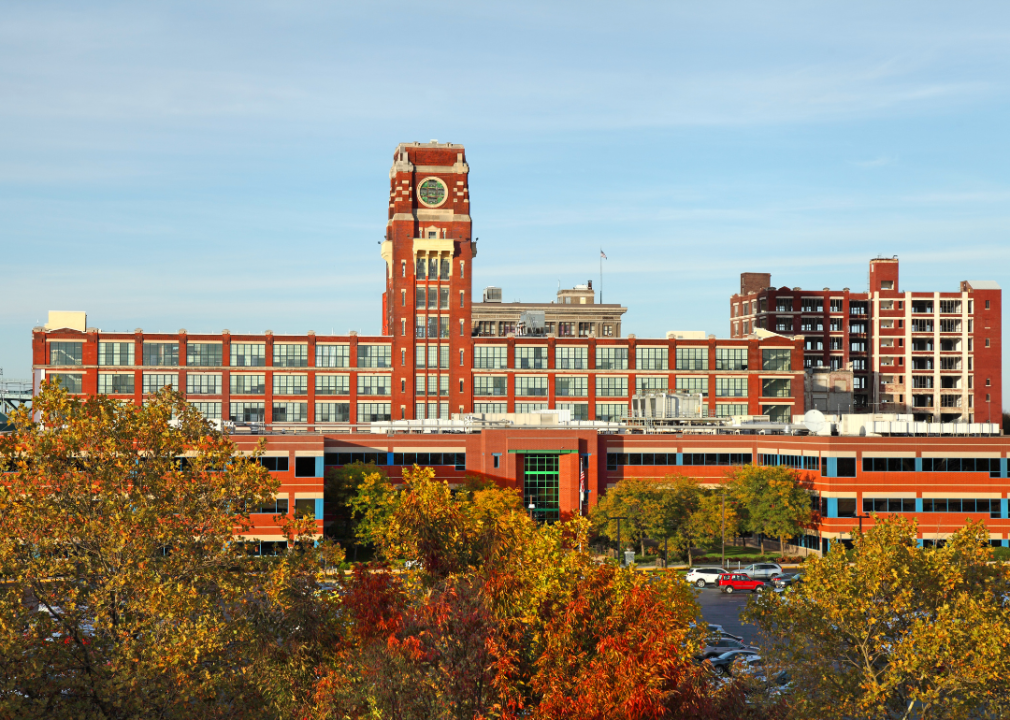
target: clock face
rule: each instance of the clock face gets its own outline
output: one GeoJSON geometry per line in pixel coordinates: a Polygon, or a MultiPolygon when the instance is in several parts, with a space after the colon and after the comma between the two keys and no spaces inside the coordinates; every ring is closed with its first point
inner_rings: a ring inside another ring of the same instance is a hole
{"type": "Polygon", "coordinates": [[[447,196],[447,185],[441,180],[434,177],[430,177],[423,180],[418,186],[418,198],[423,205],[430,207],[436,207],[443,204],[447,196]]]}

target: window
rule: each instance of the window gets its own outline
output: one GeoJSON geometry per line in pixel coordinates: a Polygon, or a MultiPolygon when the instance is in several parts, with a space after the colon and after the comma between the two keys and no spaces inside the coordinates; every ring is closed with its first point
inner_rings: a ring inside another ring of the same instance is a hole
{"type": "Polygon", "coordinates": [[[624,370],[628,369],[628,349],[625,347],[597,347],[596,352],[596,370],[624,370]]]}
{"type": "Polygon", "coordinates": [[[71,374],[65,373],[47,373],[47,378],[52,380],[58,384],[70,393],[78,393],[82,392],[83,379],[83,375],[75,373],[71,374]]]}
{"type": "Polygon", "coordinates": [[[762,349],[762,369],[766,371],[787,371],[791,370],[791,350],[787,349],[762,349]]]}
{"type": "Polygon", "coordinates": [[[273,365],[276,367],[308,367],[308,346],[305,344],[275,344],[273,347],[273,365]]]}
{"type": "Polygon", "coordinates": [[[449,309],[449,288],[445,287],[440,288],[439,305],[441,309],[449,309]]]}
{"type": "Polygon", "coordinates": [[[507,393],[507,378],[504,376],[487,376],[479,375],[474,377],[474,396],[505,396],[507,393]]]}
{"type": "Polygon", "coordinates": [[[134,364],[135,350],[135,343],[131,342],[100,342],[98,350],[98,366],[125,366],[134,364]]]}
{"type": "Polygon", "coordinates": [[[626,376],[615,377],[601,376],[596,376],[596,395],[600,397],[626,397],[628,393],[628,384],[626,376]]]}
{"type": "Polygon", "coordinates": [[[464,291],[460,291],[460,308],[464,308],[464,291]]]}
{"type": "Polygon", "coordinates": [[[67,366],[82,365],[82,342],[49,342],[50,365],[61,366],[67,366]]]}
{"type": "Polygon", "coordinates": [[[422,374],[415,376],[415,395],[424,395],[426,391],[426,387],[425,380],[426,376],[422,374]]]}
{"type": "Polygon", "coordinates": [[[416,301],[415,305],[417,309],[425,309],[426,305],[426,289],[423,287],[416,287],[416,301]]]}
{"type": "Polygon", "coordinates": [[[186,384],[186,390],[187,394],[196,394],[217,395],[221,394],[222,388],[222,375],[219,373],[207,374],[187,373],[186,384]]]}
{"type": "Polygon", "coordinates": [[[265,394],[265,376],[261,374],[254,375],[250,374],[236,374],[232,373],[230,377],[230,393],[234,395],[261,394],[265,394]]]}
{"type": "Polygon", "coordinates": [[[622,418],[627,417],[628,413],[627,403],[596,403],[595,412],[595,419],[606,422],[615,422],[622,418]]]}
{"type": "MultiPolygon", "coordinates": [[[[439,394],[446,397],[449,393],[449,375],[441,375],[439,378],[439,394]]],[[[447,415],[444,419],[448,419],[447,415]]]]}
{"type": "Polygon", "coordinates": [[[668,392],[668,376],[636,376],[636,394],[641,394],[651,392],[668,392]]]}
{"type": "Polygon", "coordinates": [[[831,299],[829,302],[829,311],[832,313],[839,313],[843,312],[843,299],[831,299]]]}
{"type": "Polygon", "coordinates": [[[438,395],[438,375],[428,375],[428,395],[438,395]]]}
{"type": "Polygon", "coordinates": [[[320,423],[334,423],[332,422],[346,423],[350,421],[350,403],[327,403],[321,402],[315,404],[315,422],[320,423]]]}
{"type": "Polygon", "coordinates": [[[584,397],[588,396],[588,377],[556,376],[556,386],[555,393],[557,397],[584,397]]]}
{"type": "Polygon", "coordinates": [[[948,458],[922,458],[922,471],[927,472],[983,472],[998,473],[1000,469],[1000,458],[962,458],[950,457],[948,458]]]}
{"type": "Polygon", "coordinates": [[[307,395],[307,375],[302,374],[298,375],[278,374],[273,374],[273,393],[276,395],[307,395]]]}
{"type": "Polygon", "coordinates": [[[548,364],[546,347],[539,347],[517,346],[515,349],[515,365],[516,369],[547,369],[548,364]]]}
{"type": "Polygon", "coordinates": [[[747,377],[733,377],[731,378],[716,378],[716,397],[747,397],[747,377]]]}
{"type": "Polygon", "coordinates": [[[98,392],[104,394],[134,394],[134,375],[131,373],[98,373],[98,392]]]}
{"type": "Polygon", "coordinates": [[[439,362],[438,367],[446,370],[449,366],[449,345],[440,345],[439,348],[439,362]]]}
{"type": "Polygon", "coordinates": [[[232,343],[230,353],[230,365],[234,367],[262,367],[266,365],[265,358],[265,344],[260,343],[254,344],[232,343]]]}
{"type": "Polygon", "coordinates": [[[447,259],[442,259],[440,262],[440,276],[439,276],[441,280],[449,280],[450,265],[450,261],[447,259]]]}
{"type": "Polygon", "coordinates": [[[230,415],[229,417],[232,422],[265,422],[265,403],[261,402],[230,402],[230,415]]]}
{"type": "Polygon", "coordinates": [[[174,342],[170,343],[144,343],[144,365],[149,366],[178,366],[178,343],[174,342]]]}
{"type": "Polygon", "coordinates": [[[588,369],[588,349],[584,347],[556,347],[556,360],[555,365],[556,369],[588,369]]]}
{"type": "Polygon", "coordinates": [[[940,312],[946,314],[961,314],[961,300],[940,300],[940,312]]]}
{"type": "Polygon", "coordinates": [[[187,343],[186,362],[187,366],[214,367],[222,366],[223,361],[223,348],[222,344],[216,343],[187,343]]]}
{"type": "Polygon", "coordinates": [[[221,420],[221,402],[201,402],[191,402],[190,405],[196,409],[206,420],[221,420]]]}
{"type": "Polygon", "coordinates": [[[723,370],[738,371],[747,369],[747,348],[716,348],[716,370],[723,370]]]}
{"type": "Polygon", "coordinates": [[[990,300],[985,300],[985,309],[988,310],[990,309],[990,300]]]}
{"type": "Polygon", "coordinates": [[[360,374],[357,379],[357,391],[359,395],[391,395],[391,377],[388,375],[378,375],[360,374]]]}
{"type": "Polygon", "coordinates": [[[438,289],[433,287],[428,290],[428,309],[438,310],[438,289]]]}
{"type": "Polygon", "coordinates": [[[736,403],[722,403],[716,405],[716,417],[727,417],[743,415],[748,415],[748,407],[746,404],[736,403]]]}
{"type": "Polygon", "coordinates": [[[557,403],[557,410],[568,410],[571,414],[571,420],[581,421],[588,420],[588,403],[557,403]]]}
{"type": "Polygon", "coordinates": [[[460,348],[459,353],[459,363],[460,367],[464,367],[464,350],[460,348]]]}
{"type": "Polygon", "coordinates": [[[363,368],[389,368],[392,366],[391,361],[391,346],[387,345],[358,345],[357,351],[358,359],[358,367],[363,368]]]}
{"type": "Polygon", "coordinates": [[[515,393],[517,397],[548,397],[548,376],[542,376],[530,377],[516,376],[516,389],[515,393]]]}
{"type": "Polygon", "coordinates": [[[641,370],[667,370],[669,366],[668,361],[668,356],[669,350],[665,347],[636,347],[636,369],[641,370]]]}
{"type": "Polygon", "coordinates": [[[163,374],[149,373],[143,373],[142,391],[145,395],[157,392],[168,385],[173,391],[178,391],[178,373],[163,374]]]}
{"type": "MultiPolygon", "coordinates": [[[[683,465],[688,466],[697,466],[714,465],[718,466],[751,464],[753,456],[749,453],[684,453],[682,457],[683,465]]],[[[644,460],[645,454],[642,455],[644,460]]]]}
{"type": "Polygon", "coordinates": [[[836,458],[837,477],[856,477],[856,458],[836,458]]]}
{"type": "Polygon", "coordinates": [[[346,368],[350,366],[350,349],[349,345],[316,345],[316,367],[337,368],[346,368]]]}
{"type": "Polygon", "coordinates": [[[487,345],[475,345],[474,350],[474,369],[503,369],[507,367],[507,346],[487,345]]]}
{"type": "Polygon", "coordinates": [[[460,337],[464,337],[464,320],[460,318],[459,323],[459,335],[460,337]]]}
{"type": "Polygon", "coordinates": [[[418,257],[416,261],[415,270],[415,274],[418,279],[424,279],[426,275],[426,262],[424,258],[418,257]]]}
{"type": "Polygon", "coordinates": [[[401,261],[401,277],[406,277],[406,261],[401,261]]]}
{"type": "Polygon", "coordinates": [[[341,375],[318,374],[315,377],[315,393],[325,395],[349,395],[349,375],[341,375]]]}
{"type": "Polygon", "coordinates": [[[762,397],[790,397],[791,383],[788,379],[783,378],[779,379],[766,379],[762,381],[762,397]]]}
{"type": "Polygon", "coordinates": [[[676,392],[690,394],[699,394],[708,397],[708,377],[677,376],[675,386],[676,392]]]}
{"type": "Polygon", "coordinates": [[[676,350],[676,370],[708,370],[708,349],[704,347],[678,347],[676,350]]]}
{"type": "Polygon", "coordinates": [[[548,406],[547,403],[528,403],[516,402],[515,407],[515,413],[536,413],[548,410],[548,406]]]}
{"type": "Polygon", "coordinates": [[[369,403],[359,402],[357,405],[357,423],[389,421],[391,419],[390,410],[390,403],[369,403]]]}
{"type": "MultiPolygon", "coordinates": [[[[272,472],[287,472],[289,469],[289,456],[263,456],[259,458],[259,464],[264,468],[272,472]]],[[[270,503],[271,507],[276,507],[276,500],[270,503]]],[[[283,502],[286,504],[286,500],[283,502]]]]}
{"type": "Polygon", "coordinates": [[[507,403],[474,403],[474,413],[483,414],[502,414],[507,412],[507,403]]]}
{"type": "Polygon", "coordinates": [[[500,467],[501,453],[493,453],[493,469],[499,469],[500,467]]]}
{"type": "Polygon", "coordinates": [[[272,422],[307,422],[307,403],[288,402],[284,403],[280,403],[274,402],[272,408],[272,422]]]}

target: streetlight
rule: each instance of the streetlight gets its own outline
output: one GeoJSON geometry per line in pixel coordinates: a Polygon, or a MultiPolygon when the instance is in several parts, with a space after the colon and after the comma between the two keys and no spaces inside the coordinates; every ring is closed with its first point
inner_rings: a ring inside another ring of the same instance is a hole
{"type": "Polygon", "coordinates": [[[620,521],[628,518],[624,517],[609,517],[608,515],[608,520],[613,520],[617,522],[617,548],[619,563],[621,565],[623,565],[623,561],[621,558],[620,526],[620,521]]]}
{"type": "Polygon", "coordinates": [[[535,510],[535,503],[531,501],[528,507],[529,512],[531,521],[535,522],[534,514],[535,510]]]}
{"type": "MultiPolygon", "coordinates": [[[[722,489],[721,505],[722,521],[722,549],[721,566],[719,567],[725,568],[725,563],[726,559],[725,552],[725,520],[726,522],[725,513],[725,485],[722,489]]],[[[690,547],[688,550],[690,554],[690,547]]]]}
{"type": "Polygon", "coordinates": [[[867,514],[858,514],[855,516],[859,522],[859,533],[862,534],[862,523],[863,519],[869,519],[871,516],[867,514]]]}

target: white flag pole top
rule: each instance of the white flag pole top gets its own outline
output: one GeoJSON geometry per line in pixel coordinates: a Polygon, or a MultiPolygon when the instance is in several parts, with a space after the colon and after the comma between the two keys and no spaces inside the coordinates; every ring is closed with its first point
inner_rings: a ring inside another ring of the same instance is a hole
{"type": "Polygon", "coordinates": [[[600,253],[600,304],[603,304],[603,294],[602,271],[602,261],[608,257],[605,254],[601,248],[600,253]]]}

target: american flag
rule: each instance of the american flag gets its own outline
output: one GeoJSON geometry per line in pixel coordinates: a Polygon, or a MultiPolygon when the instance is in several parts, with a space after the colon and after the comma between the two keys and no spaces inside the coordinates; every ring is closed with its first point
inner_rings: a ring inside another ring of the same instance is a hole
{"type": "Polygon", "coordinates": [[[605,253],[604,253],[601,248],[600,255],[602,259],[608,259],[605,253]]]}

